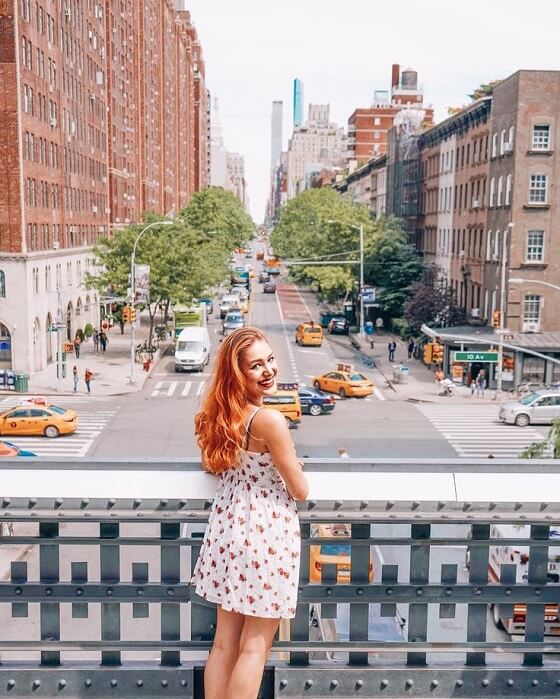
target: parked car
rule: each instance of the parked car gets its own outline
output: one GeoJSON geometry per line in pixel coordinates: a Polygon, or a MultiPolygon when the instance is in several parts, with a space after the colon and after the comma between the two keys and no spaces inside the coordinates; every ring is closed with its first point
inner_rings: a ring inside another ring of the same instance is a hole
{"type": "Polygon", "coordinates": [[[261,272],[258,279],[259,283],[265,283],[270,281],[270,276],[269,274],[265,272],[261,272]]]}
{"type": "Polygon", "coordinates": [[[498,416],[501,421],[523,427],[533,424],[550,424],[555,420],[560,418],[560,390],[556,389],[546,389],[527,394],[518,400],[507,402],[500,407],[498,416]]]}
{"type": "Polygon", "coordinates": [[[313,416],[318,416],[325,413],[331,412],[335,409],[336,402],[332,395],[327,395],[324,393],[311,388],[300,388],[298,392],[300,399],[303,414],[309,414],[313,416]]]}
{"type": "Polygon", "coordinates": [[[349,335],[349,323],[347,319],[342,317],[334,317],[328,322],[327,330],[329,334],[338,334],[349,335]]]}
{"type": "Polygon", "coordinates": [[[275,294],[276,292],[276,285],[273,281],[269,281],[264,284],[263,291],[265,293],[270,293],[275,294]]]}

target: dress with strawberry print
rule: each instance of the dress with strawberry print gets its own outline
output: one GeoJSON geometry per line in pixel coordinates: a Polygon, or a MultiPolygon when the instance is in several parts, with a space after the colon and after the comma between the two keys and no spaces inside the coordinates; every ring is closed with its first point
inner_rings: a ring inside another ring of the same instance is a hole
{"type": "Polygon", "coordinates": [[[300,555],[300,531],[296,503],[288,493],[283,480],[273,463],[270,454],[242,450],[239,466],[226,470],[221,475],[201,550],[191,581],[198,595],[221,606],[225,610],[252,616],[268,618],[294,618],[296,611],[300,555]]]}

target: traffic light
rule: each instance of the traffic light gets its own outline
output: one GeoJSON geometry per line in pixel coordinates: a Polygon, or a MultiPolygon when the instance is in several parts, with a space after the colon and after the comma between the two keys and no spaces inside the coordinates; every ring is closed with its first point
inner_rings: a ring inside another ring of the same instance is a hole
{"type": "Polygon", "coordinates": [[[136,319],[136,315],[137,313],[135,308],[133,307],[132,307],[128,310],[130,310],[130,323],[135,323],[136,319]]]}
{"type": "Polygon", "coordinates": [[[430,365],[432,362],[433,343],[428,343],[424,345],[423,352],[423,361],[426,365],[430,365]]]}
{"type": "Polygon", "coordinates": [[[130,316],[131,308],[128,306],[124,306],[122,310],[122,318],[124,323],[129,323],[130,321],[130,316]]]}
{"type": "Polygon", "coordinates": [[[494,328],[500,328],[501,326],[501,311],[497,310],[496,309],[493,313],[492,320],[492,324],[494,328]]]}
{"type": "Polygon", "coordinates": [[[432,354],[432,363],[437,364],[442,364],[444,357],[444,346],[438,343],[433,343],[432,354]]]}

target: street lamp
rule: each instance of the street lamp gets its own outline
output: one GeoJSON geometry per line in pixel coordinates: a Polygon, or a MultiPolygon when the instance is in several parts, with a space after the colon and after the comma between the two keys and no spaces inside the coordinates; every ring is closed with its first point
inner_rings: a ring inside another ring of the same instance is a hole
{"type": "MultiPolygon", "coordinates": [[[[138,242],[145,232],[154,227],[159,226],[167,226],[175,224],[170,220],[164,220],[160,221],[155,221],[149,224],[139,232],[135,240],[131,256],[130,281],[130,306],[134,311],[135,303],[135,259],[138,242]]],[[[135,322],[131,322],[131,328],[130,351],[130,374],[129,381],[131,385],[135,383],[134,371],[135,363],[135,346],[134,342],[135,334],[135,322]]],[[[134,318],[134,313],[131,314],[134,318]]]]}
{"type": "Polygon", "coordinates": [[[363,300],[364,280],[364,228],[363,224],[358,225],[354,224],[347,224],[340,221],[332,220],[327,220],[328,225],[329,224],[347,225],[355,230],[359,230],[360,240],[360,246],[359,250],[360,260],[360,279],[359,288],[360,310],[360,318],[359,327],[360,339],[363,341],[365,335],[364,328],[364,304],[363,300]]]}
{"type": "Polygon", "coordinates": [[[538,284],[549,287],[556,290],[560,291],[560,286],[542,280],[538,280],[522,278],[511,278],[507,281],[511,284],[538,284]]]}

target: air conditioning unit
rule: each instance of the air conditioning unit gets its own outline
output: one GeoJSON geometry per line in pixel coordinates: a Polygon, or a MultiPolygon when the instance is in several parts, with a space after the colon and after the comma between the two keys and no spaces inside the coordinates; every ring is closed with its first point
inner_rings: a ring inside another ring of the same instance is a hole
{"type": "Polygon", "coordinates": [[[504,153],[511,153],[513,149],[513,144],[511,143],[505,143],[504,146],[504,153]]]}
{"type": "Polygon", "coordinates": [[[53,93],[54,91],[54,85],[51,83],[49,83],[49,88],[48,88],[50,93],[53,93]]]}
{"type": "Polygon", "coordinates": [[[66,18],[70,18],[71,14],[70,8],[65,8],[64,11],[64,15],[66,18]]]}
{"type": "Polygon", "coordinates": [[[523,327],[523,332],[532,333],[538,332],[539,330],[539,326],[538,322],[524,322],[523,327]]]}
{"type": "Polygon", "coordinates": [[[55,128],[57,126],[57,122],[56,118],[52,117],[51,117],[49,122],[51,127],[55,128]]]}
{"type": "Polygon", "coordinates": [[[92,208],[92,213],[97,213],[98,211],[98,210],[97,206],[93,205],[92,208]]]}
{"type": "Polygon", "coordinates": [[[479,318],[480,316],[480,309],[478,308],[472,308],[471,310],[471,314],[472,318],[479,318]]]}
{"type": "Polygon", "coordinates": [[[480,200],[474,200],[472,205],[474,209],[476,209],[480,208],[481,204],[480,200]]]}
{"type": "Polygon", "coordinates": [[[102,86],[104,83],[104,75],[102,71],[97,71],[96,74],[96,84],[102,86]]]}

